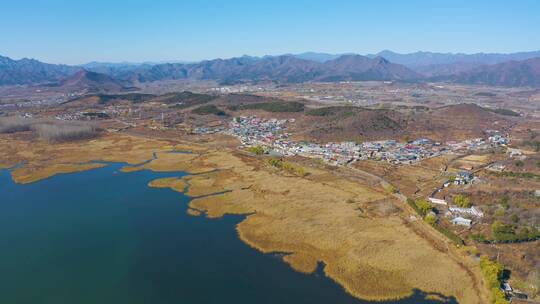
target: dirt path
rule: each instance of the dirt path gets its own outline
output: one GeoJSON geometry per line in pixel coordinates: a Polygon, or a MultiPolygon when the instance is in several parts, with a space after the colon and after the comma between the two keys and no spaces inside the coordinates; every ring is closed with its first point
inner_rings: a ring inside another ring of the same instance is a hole
{"type": "MultiPolygon", "coordinates": [[[[403,222],[417,234],[428,241],[435,249],[445,253],[473,278],[474,288],[477,292],[488,304],[490,297],[484,284],[484,280],[477,263],[461,251],[447,238],[421,219],[413,222],[407,219],[413,216],[418,216],[415,210],[406,203],[407,197],[400,193],[394,193],[393,195],[401,204],[399,208],[405,212],[403,216],[403,222]]],[[[364,177],[370,178],[376,181],[385,189],[393,186],[391,183],[380,177],[371,173],[353,167],[347,166],[348,169],[364,177]]]]}

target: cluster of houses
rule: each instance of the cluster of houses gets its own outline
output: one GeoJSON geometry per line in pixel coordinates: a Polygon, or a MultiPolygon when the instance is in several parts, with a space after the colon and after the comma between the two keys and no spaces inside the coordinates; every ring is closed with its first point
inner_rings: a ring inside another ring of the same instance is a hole
{"type": "MultiPolygon", "coordinates": [[[[243,145],[251,146],[260,145],[275,153],[292,156],[297,155],[314,158],[320,158],[334,165],[344,165],[355,161],[371,159],[385,161],[395,164],[410,164],[428,158],[463,149],[475,149],[486,148],[493,145],[507,143],[506,139],[498,134],[491,137],[497,138],[487,143],[482,139],[474,139],[459,143],[451,142],[446,145],[423,138],[407,143],[400,143],[395,140],[372,141],[359,143],[355,142],[344,142],[321,144],[309,142],[294,142],[289,139],[289,135],[286,131],[286,124],[295,120],[262,119],[255,116],[248,117],[236,117],[230,123],[227,133],[239,138],[243,145]]],[[[454,182],[460,184],[471,183],[472,177],[464,174],[457,176],[454,182]]]]}
{"type": "Polygon", "coordinates": [[[441,208],[446,210],[445,216],[451,218],[451,222],[455,225],[460,225],[468,227],[471,227],[473,220],[470,218],[474,218],[479,220],[483,218],[485,214],[478,208],[472,205],[470,208],[466,208],[455,206],[449,206],[447,202],[443,199],[439,199],[432,197],[427,198],[432,204],[437,205],[441,208]]]}
{"type": "Polygon", "coordinates": [[[228,133],[239,138],[244,146],[260,145],[283,155],[293,156],[297,155],[314,158],[320,158],[332,164],[341,165],[360,160],[370,159],[383,160],[393,163],[412,163],[430,157],[440,155],[445,150],[440,143],[434,143],[427,139],[421,139],[405,144],[393,140],[389,140],[357,143],[353,142],[346,142],[319,144],[308,142],[294,142],[290,140],[285,125],[290,120],[262,119],[255,116],[234,118],[230,123],[228,133]]]}
{"type": "Polygon", "coordinates": [[[79,111],[81,112],[69,113],[65,113],[57,114],[54,119],[67,121],[68,120],[92,120],[107,119],[111,117],[111,115],[110,115],[104,111],[98,111],[94,112],[88,111],[79,111]]]}
{"type": "Polygon", "coordinates": [[[443,187],[448,187],[453,184],[456,185],[465,185],[473,183],[477,178],[470,172],[465,171],[461,171],[456,174],[457,175],[443,184],[443,187]]]}
{"type": "Polygon", "coordinates": [[[453,183],[457,185],[464,185],[472,183],[475,179],[475,177],[472,173],[465,171],[459,171],[453,180],[453,183]]]}
{"type": "Polygon", "coordinates": [[[266,147],[271,147],[275,146],[277,148],[282,147],[284,148],[290,145],[285,125],[290,120],[266,119],[259,118],[255,116],[251,116],[247,117],[235,117],[229,124],[229,129],[226,133],[230,134],[239,138],[243,145],[251,146],[258,145],[266,147]]]}
{"type": "Polygon", "coordinates": [[[508,145],[509,142],[508,139],[500,134],[496,133],[488,138],[488,141],[492,144],[502,146],[508,145]]]}
{"type": "Polygon", "coordinates": [[[218,127],[197,127],[192,129],[191,132],[194,134],[213,134],[221,132],[225,130],[225,128],[220,126],[218,127]]]}
{"type": "Polygon", "coordinates": [[[405,144],[393,140],[375,141],[358,143],[353,142],[330,143],[322,145],[311,143],[300,143],[291,151],[295,154],[308,157],[316,157],[321,158],[332,164],[341,165],[356,161],[369,159],[386,161],[396,164],[412,163],[427,158],[437,156],[444,152],[439,143],[434,143],[427,139],[421,139],[405,144]]]}
{"type": "Polygon", "coordinates": [[[497,135],[490,136],[487,141],[482,138],[478,138],[470,139],[463,141],[459,142],[453,141],[447,141],[448,148],[453,152],[468,151],[477,151],[484,150],[499,146],[506,146],[508,143],[508,139],[500,134],[495,134],[497,135]]]}

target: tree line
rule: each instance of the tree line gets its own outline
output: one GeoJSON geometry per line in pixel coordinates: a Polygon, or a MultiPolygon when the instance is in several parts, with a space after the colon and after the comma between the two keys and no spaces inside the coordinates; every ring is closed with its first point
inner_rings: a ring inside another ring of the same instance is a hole
{"type": "Polygon", "coordinates": [[[98,136],[100,132],[100,130],[90,123],[71,121],[51,120],[37,119],[18,117],[0,117],[0,133],[32,132],[40,138],[50,142],[61,142],[78,140],[92,138],[98,136]]]}

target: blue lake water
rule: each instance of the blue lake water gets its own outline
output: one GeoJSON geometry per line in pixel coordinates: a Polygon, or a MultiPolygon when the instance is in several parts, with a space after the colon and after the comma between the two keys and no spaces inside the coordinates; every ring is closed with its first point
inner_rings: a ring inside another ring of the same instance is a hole
{"type": "MultiPolygon", "coordinates": [[[[263,254],[251,248],[239,240],[234,227],[243,217],[229,216],[214,220],[186,215],[188,197],[168,189],[147,188],[147,183],[156,178],[182,175],[182,173],[158,173],[147,171],[119,173],[120,164],[111,164],[104,168],[78,173],[60,175],[28,185],[19,185],[12,182],[7,170],[0,171],[0,304],[61,304],[66,303],[93,304],[240,303],[369,303],[352,298],[338,285],[321,274],[306,275],[294,271],[276,255],[263,254]]],[[[425,299],[425,294],[417,291],[412,298],[388,303],[444,303],[425,299]]],[[[456,303],[452,298],[447,303],[456,303]]]]}

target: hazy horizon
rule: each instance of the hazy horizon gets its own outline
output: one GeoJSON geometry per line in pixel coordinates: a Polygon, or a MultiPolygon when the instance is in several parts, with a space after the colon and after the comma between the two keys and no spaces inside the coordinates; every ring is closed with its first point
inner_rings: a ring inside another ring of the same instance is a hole
{"type": "Polygon", "coordinates": [[[402,2],[316,1],[274,1],[270,3],[243,1],[206,1],[183,3],[168,1],[150,4],[144,1],[116,1],[112,3],[101,0],[88,3],[58,0],[44,2],[31,0],[5,3],[0,13],[0,54],[14,59],[31,58],[50,63],[81,64],[92,62],[136,62],[202,61],[206,59],[238,57],[246,54],[253,56],[292,54],[307,52],[372,54],[387,49],[401,54],[419,51],[462,53],[507,53],[540,50],[540,17],[540,2],[527,0],[509,6],[507,1],[467,1],[435,2],[418,0],[402,2]]]}
{"type": "Polygon", "coordinates": [[[384,49],[380,51],[372,53],[365,53],[365,54],[354,52],[333,53],[313,51],[309,51],[294,53],[268,54],[256,55],[243,54],[229,57],[224,57],[204,58],[200,60],[184,60],[180,59],[162,60],[149,60],[137,62],[138,61],[128,61],[124,60],[118,61],[108,61],[92,60],[85,62],[72,64],[63,62],[50,62],[39,59],[41,58],[27,57],[22,57],[8,56],[5,54],[0,53],[0,55],[14,60],[29,59],[33,59],[45,63],[70,65],[75,66],[80,66],[90,64],[121,64],[130,65],[153,64],[178,63],[185,63],[183,64],[195,63],[207,60],[239,58],[245,56],[258,58],[262,58],[267,56],[274,57],[272,56],[299,55],[311,53],[318,54],[323,54],[337,56],[352,54],[366,56],[371,55],[375,55],[381,52],[388,51],[400,54],[411,54],[420,52],[427,53],[450,54],[454,55],[461,54],[467,55],[482,54],[512,54],[517,53],[540,52],[540,49],[530,50],[521,50],[513,52],[502,52],[498,53],[492,52],[478,52],[474,53],[456,52],[437,52],[421,50],[406,53],[393,51],[394,50],[384,49]]]}

